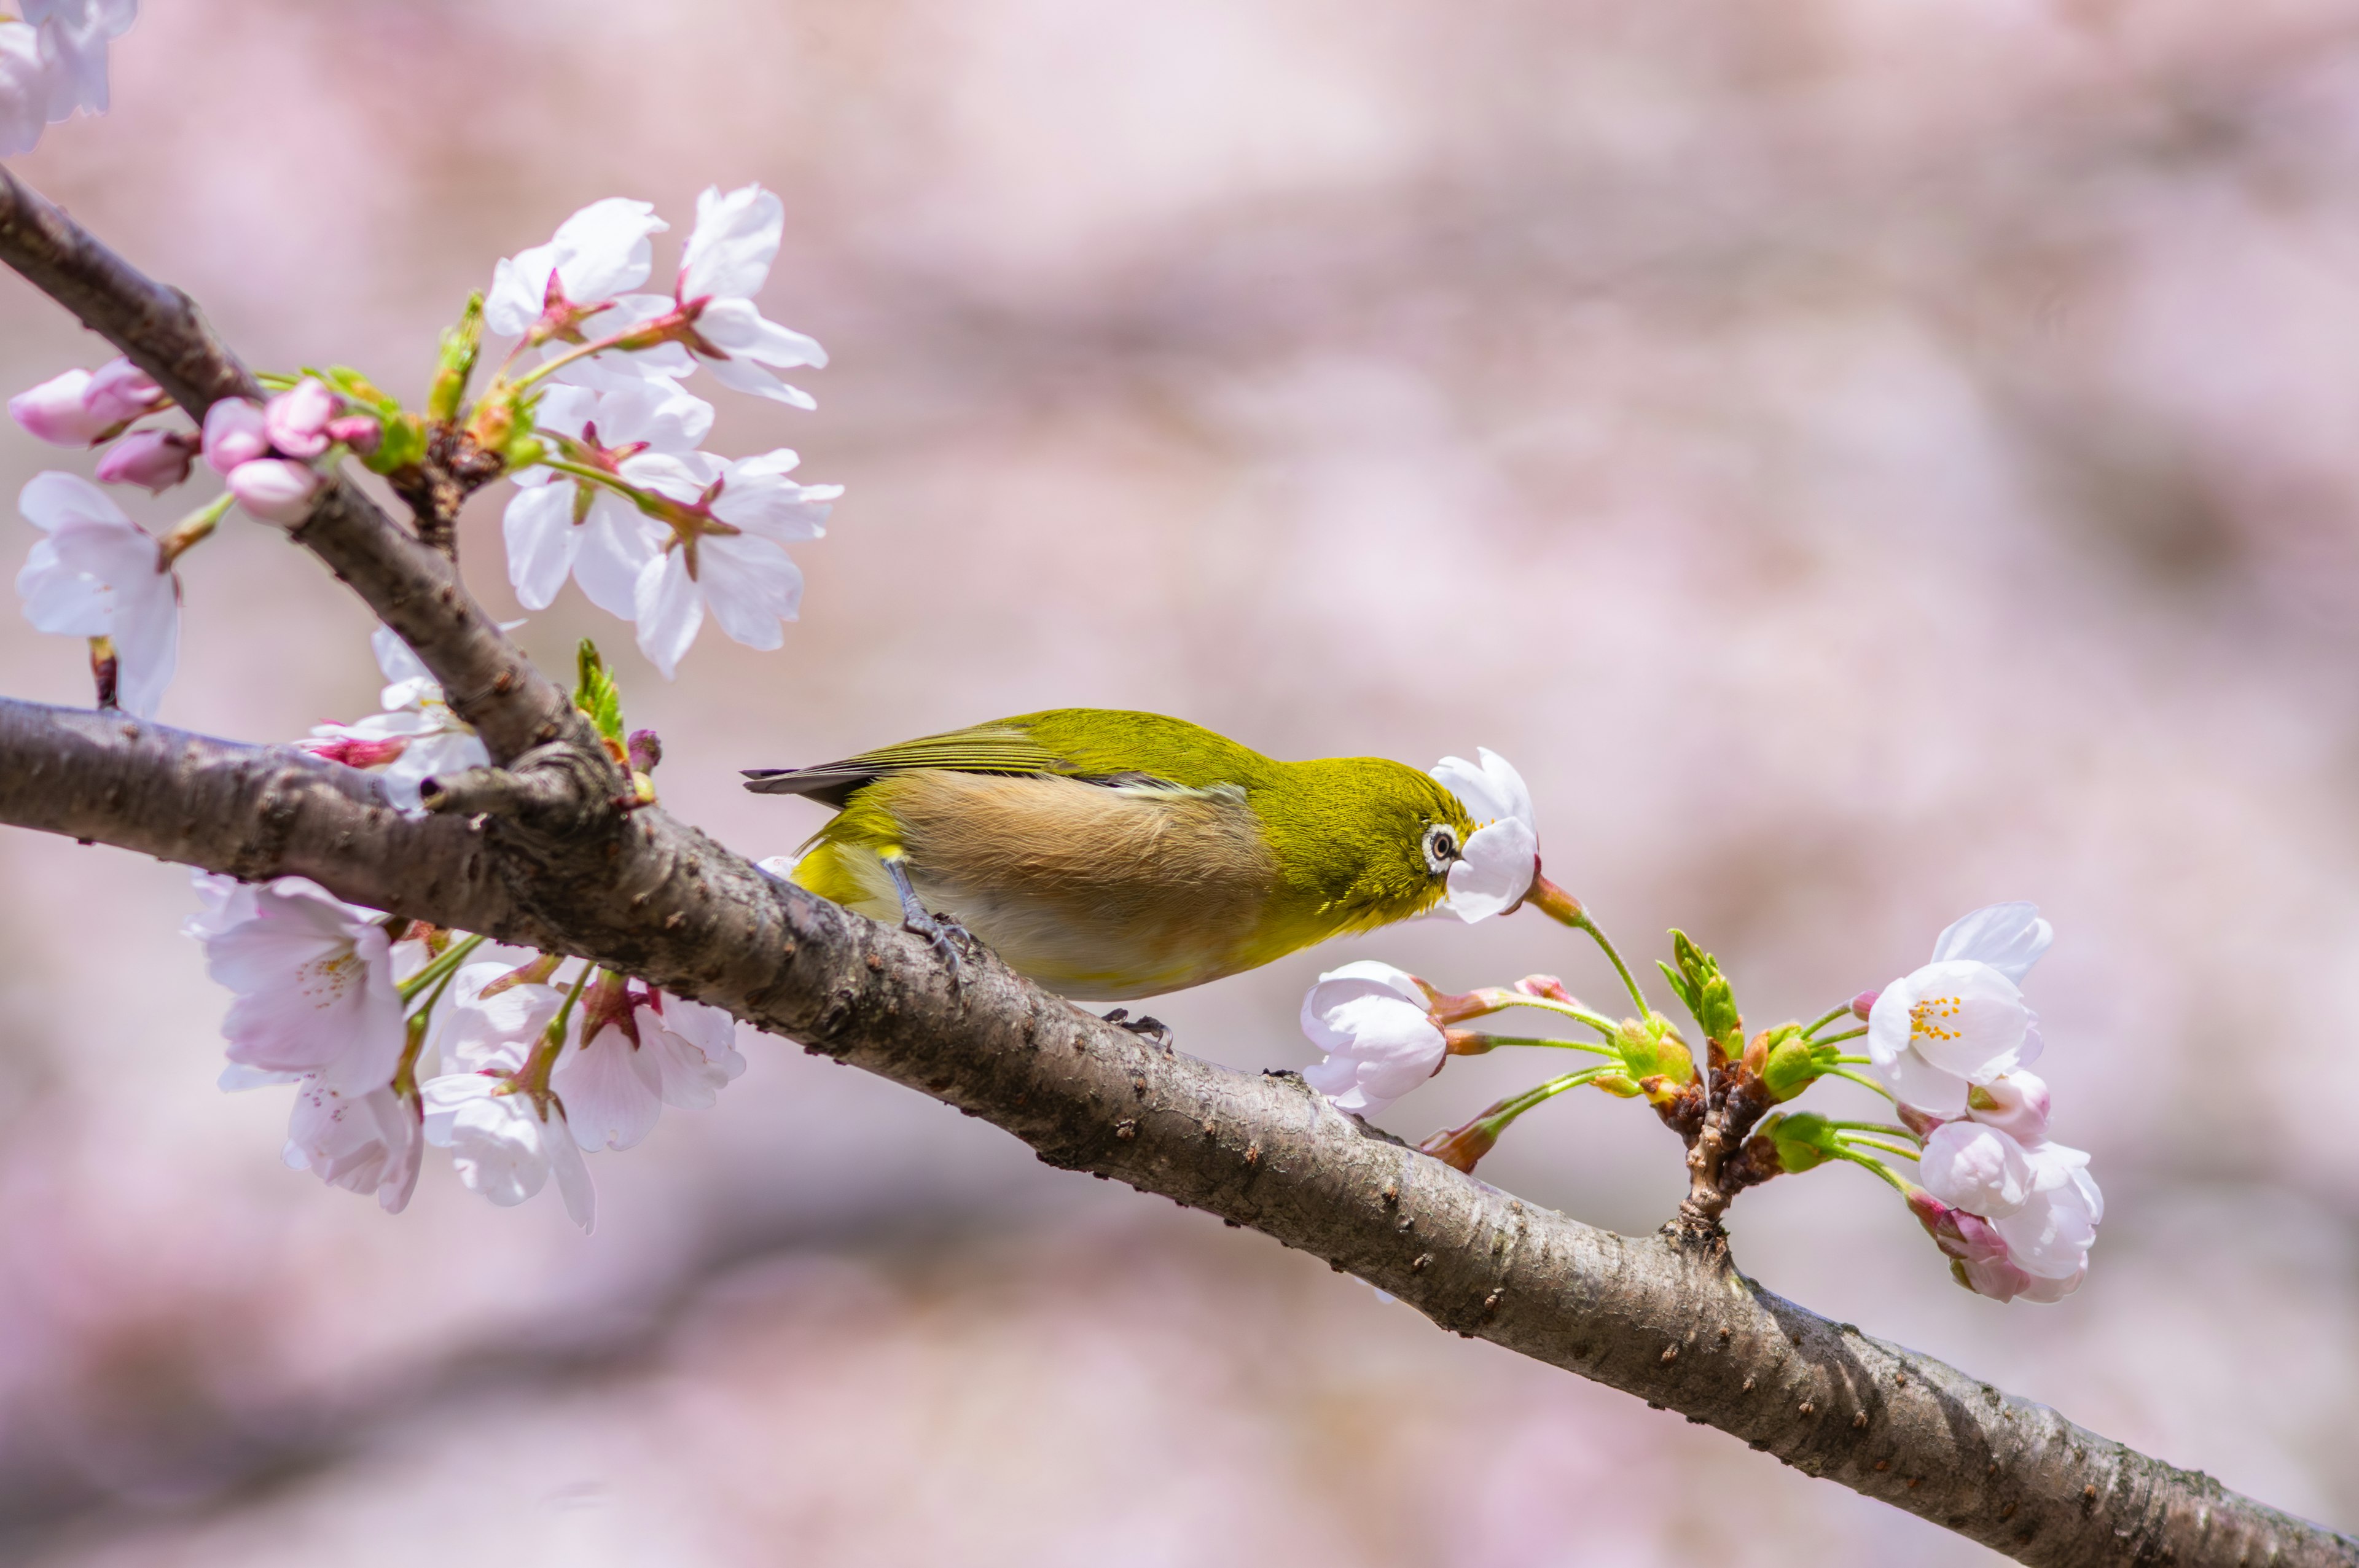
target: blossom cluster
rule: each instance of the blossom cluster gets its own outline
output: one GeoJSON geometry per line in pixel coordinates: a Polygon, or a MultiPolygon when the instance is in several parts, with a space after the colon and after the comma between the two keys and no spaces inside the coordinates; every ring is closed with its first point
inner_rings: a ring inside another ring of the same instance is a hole
{"type": "Polygon", "coordinates": [[[761,650],[781,645],[781,623],[799,614],[802,575],[783,546],[818,537],[840,486],[802,485],[788,479],[799,458],[787,448],[733,460],[701,450],[715,410],[679,384],[701,366],[729,388],[806,409],[813,401],[775,371],[827,362],[818,342],[764,318],[751,297],[765,284],[782,242],[785,211],[777,195],[753,184],[729,192],[706,189],[669,295],[636,293],[652,273],[652,235],[669,228],[647,203],[616,198],[592,203],[561,223],[550,242],[499,262],[484,305],[486,328],[518,340],[510,364],[524,366],[516,384],[555,382],[538,394],[531,417],[545,460],[521,469],[503,521],[511,582],[527,609],[547,608],[570,575],[593,604],[635,624],[640,650],[669,679],[708,615],[734,640],[761,650]]]}
{"type": "Polygon", "coordinates": [[[108,106],[107,48],[136,21],[137,0],[17,0],[15,17],[0,16],[0,157],[12,157],[33,150],[48,124],[62,121],[81,111],[103,114],[108,106]]]}
{"type": "Polygon", "coordinates": [[[446,1149],[463,1184],[498,1205],[516,1205],[555,1181],[568,1213],[586,1232],[594,1221],[594,1193],[583,1152],[628,1149],[648,1134],[665,1107],[703,1108],[745,1068],[730,1015],[581,962],[493,946],[481,937],[424,926],[343,902],[300,877],[252,885],[201,872],[194,880],[203,908],[185,927],[203,946],[210,975],[235,995],[223,1026],[229,1061],[223,1088],[295,1086],[284,1160],[334,1185],[374,1195],[391,1213],[409,1203],[428,1146],[446,1149]]]}
{"type": "MultiPolygon", "coordinates": [[[[1717,964],[1677,933],[1679,964],[1663,969],[1704,1034],[1701,1052],[1652,1007],[1601,933],[1538,875],[1536,836],[1518,896],[1590,931],[1605,946],[1638,1011],[1617,1020],[1584,1004],[1550,975],[1455,994],[1391,965],[1363,959],[1321,975],[1302,1002],[1301,1029],[1324,1055],[1303,1076],[1343,1111],[1377,1115],[1460,1056],[1515,1044],[1580,1052],[1589,1061],[1427,1141],[1424,1150],[1469,1171],[1519,1117],[1574,1087],[1645,1100],[1692,1142],[1708,1109],[1738,1114],[1738,1185],[1838,1161],[1868,1167],[1897,1190],[1971,1291],[2002,1301],[2055,1302],[2080,1287],[2104,1205],[2085,1153],[2049,1138],[2050,1093],[2028,1066],[2042,1049],[2038,1025],[2017,984],[2051,942],[2051,929],[2027,903],[1978,909],[1943,931],[1929,964],[1805,1025],[1788,1024],[1747,1037],[1717,964]],[[1897,1122],[1834,1119],[1818,1113],[1777,1110],[1823,1078],[1846,1079],[1890,1099],[1897,1122]],[[1516,1007],[1550,1012],[1589,1030],[1595,1039],[1500,1034],[1467,1027],[1473,1021],[1516,1007]],[[1843,1043],[1864,1036],[1865,1054],[1843,1054],[1843,1043]],[[1866,1026],[1830,1034],[1838,1022],[1857,1019],[1866,1026]]],[[[1455,779],[1451,786],[1472,804],[1473,789],[1455,779]]]]}

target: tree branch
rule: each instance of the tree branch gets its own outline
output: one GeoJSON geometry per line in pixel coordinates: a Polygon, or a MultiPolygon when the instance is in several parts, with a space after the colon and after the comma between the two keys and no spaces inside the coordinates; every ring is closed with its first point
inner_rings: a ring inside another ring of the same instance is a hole
{"type": "MultiPolygon", "coordinates": [[[[534,745],[569,737],[592,752],[597,748],[563,692],[531,665],[466,592],[452,561],[408,534],[347,480],[337,476],[290,537],[311,550],[416,652],[442,686],[453,710],[476,728],[495,762],[506,762],[534,745]]],[[[0,168],[0,257],[149,373],[191,416],[201,422],[206,409],[222,397],[263,395],[250,370],[222,343],[186,294],[146,276],[4,168],[0,168]]]]}
{"type": "Polygon", "coordinates": [[[2359,1544],[2119,1444],[1926,1357],[1817,1316],[1743,1278],[1718,1238],[1621,1238],[1524,1202],[1378,1135],[1331,1107],[1293,1075],[1250,1076],[1158,1048],[1038,989],[979,953],[953,986],[928,943],[808,895],[651,808],[557,842],[506,820],[397,816],[350,771],[280,750],[234,746],[133,720],[0,700],[0,819],[249,876],[299,872],[357,902],[598,959],[984,1117],[1030,1143],[1046,1162],[1118,1180],[1262,1231],[1388,1291],[1457,1333],[1483,1337],[1716,1426],[1777,1457],[2032,1563],[2359,1564],[2359,1544]]]}

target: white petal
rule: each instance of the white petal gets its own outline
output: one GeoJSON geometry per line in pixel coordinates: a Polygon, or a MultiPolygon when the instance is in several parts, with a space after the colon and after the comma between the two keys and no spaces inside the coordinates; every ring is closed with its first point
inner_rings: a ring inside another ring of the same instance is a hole
{"type": "Polygon", "coordinates": [[[484,325],[490,333],[502,337],[520,336],[539,319],[544,306],[546,284],[553,268],[554,248],[549,244],[530,248],[514,258],[503,258],[496,263],[492,285],[484,297],[484,325]]]}
{"type": "Polygon", "coordinates": [[[1893,981],[1879,995],[1870,1012],[1867,1045],[1873,1072],[1899,1103],[1930,1115],[1953,1119],[1965,1113],[1970,1086],[1964,1077],[1930,1064],[1910,1046],[1912,1022],[1910,1010],[1913,995],[1906,979],[1893,981]]]}
{"type": "Polygon", "coordinates": [[[1328,1012],[1346,1003],[1372,996],[1390,996],[1427,1010],[1427,995],[1409,973],[1376,960],[1358,960],[1321,974],[1305,996],[1299,1018],[1304,1033],[1319,1049],[1331,1052],[1349,1044],[1349,1036],[1327,1022],[1328,1012]]]}
{"type": "Polygon", "coordinates": [[[765,464],[781,456],[791,464],[795,454],[786,451],[730,464],[720,493],[712,503],[713,514],[725,523],[779,543],[796,542],[823,535],[822,524],[832,509],[814,497],[813,490],[785,479],[765,464]]]}
{"type": "Polygon", "coordinates": [[[519,1067],[560,1004],[562,995],[552,984],[514,983],[488,998],[481,993],[487,985],[514,972],[514,964],[497,960],[479,960],[463,965],[452,979],[449,1004],[438,1025],[437,1044],[445,1058],[472,1072],[491,1068],[510,1072],[519,1067]]]}
{"type": "Polygon", "coordinates": [[[502,514],[510,579],[520,604],[532,611],[545,610],[552,603],[572,566],[581,544],[580,530],[571,518],[578,492],[571,482],[517,489],[502,514]]]}
{"type": "Polygon", "coordinates": [[[1478,748],[1479,765],[1456,757],[1446,757],[1431,770],[1431,776],[1457,795],[1476,825],[1510,819],[1523,823],[1537,837],[1536,820],[1529,794],[1517,771],[1488,748],[1478,748]]]}
{"type": "Polygon", "coordinates": [[[37,474],[20,492],[19,511],[35,526],[52,531],[74,524],[98,524],[136,533],[140,532],[104,492],[78,475],[59,470],[49,470],[37,474]]]}
{"type": "Polygon", "coordinates": [[[1978,1102],[1967,1112],[1973,1120],[2000,1130],[2028,1149],[2046,1142],[2051,1096],[2043,1079],[2019,1067],[1975,1088],[1972,1098],[1978,1102]]]}
{"type": "Polygon", "coordinates": [[[641,572],[657,558],[668,533],[616,495],[602,494],[593,499],[588,519],[575,531],[581,535],[579,552],[572,565],[576,579],[592,604],[625,620],[635,619],[636,584],[641,572]]]}
{"type": "Polygon", "coordinates": [[[643,568],[635,588],[635,609],[639,649],[668,680],[674,678],[679,661],[692,643],[704,616],[704,598],[695,580],[687,575],[683,552],[676,546],[643,568]]]}
{"type": "Polygon", "coordinates": [[[118,588],[114,601],[112,633],[118,659],[118,700],[123,709],[142,717],[154,717],[176,670],[179,604],[176,583],[168,574],[150,571],[144,579],[136,579],[118,588]]]}
{"type": "Polygon", "coordinates": [[[672,454],[691,453],[711,429],[714,416],[713,406],[666,380],[647,379],[599,395],[594,415],[600,444],[611,448],[644,441],[655,451],[672,454]]]}
{"type": "Polygon", "coordinates": [[[2014,982],[1991,966],[1973,960],[1952,960],[1928,965],[1907,977],[1911,1047],[1930,1064],[1976,1082],[1985,1082],[2018,1065],[2030,1016],[2014,982]]]}
{"type": "Polygon", "coordinates": [[[708,536],[700,547],[700,569],[705,600],[715,621],[727,635],[748,647],[766,650],[782,645],[781,622],[796,618],[802,584],[800,569],[776,546],[761,538],[708,536]]]}
{"type": "Polygon", "coordinates": [[[734,358],[726,360],[702,360],[716,379],[732,389],[806,410],[816,409],[816,400],[799,389],[784,383],[768,370],[749,359],[734,358]]]}
{"type": "Polygon", "coordinates": [[[2060,1188],[2038,1192],[2017,1213],[1995,1218],[1992,1223],[2007,1242],[2012,1260],[2026,1272],[2039,1279],[2069,1280],[2085,1269],[2087,1254],[2094,1238],[2095,1218],[2079,1188],[2069,1184],[2060,1188]]]}
{"type": "MultiPolygon", "coordinates": [[[[468,1189],[504,1207],[520,1204],[540,1190],[548,1179],[549,1158],[546,1145],[560,1141],[543,1139],[541,1124],[525,1095],[499,1093],[508,1080],[481,1072],[432,1077],[421,1086],[422,1128],[428,1143],[451,1150],[454,1168],[468,1189]]],[[[570,1149],[571,1137],[560,1140],[570,1149]]]]}
{"type": "Polygon", "coordinates": [[[559,258],[557,268],[570,299],[578,304],[592,304],[614,297],[646,284],[651,265],[650,234],[669,229],[669,225],[654,216],[651,203],[620,198],[607,198],[579,210],[560,226],[552,243],[559,258]]]}
{"type": "Polygon", "coordinates": [[[744,1073],[746,1060],[735,1048],[736,1022],[726,1011],[667,995],[661,998],[661,1011],[642,1004],[636,1012],[644,1050],[655,1058],[660,1070],[665,1103],[687,1108],[704,1108],[713,1105],[719,1089],[744,1073]]]}
{"type": "Polygon", "coordinates": [[[661,1108],[662,1076],[658,1065],[621,1030],[611,1026],[601,1030],[592,1041],[570,1044],[553,1070],[551,1085],[564,1103],[566,1120],[582,1148],[625,1150],[640,1141],[656,1125],[661,1108]]]}
{"type": "Polygon", "coordinates": [[[783,229],[783,207],[778,198],[755,183],[723,194],[714,186],[699,196],[697,221],[684,252],[678,294],[683,300],[750,297],[763,286],[779,248],[783,229]]]}
{"type": "Polygon", "coordinates": [[[1934,962],[1961,959],[1978,961],[1989,965],[2017,983],[2050,946],[2054,935],[2049,923],[2038,917],[2035,903],[2019,902],[1993,904],[1974,911],[1944,928],[1931,955],[1934,962]]]}
{"type": "Polygon", "coordinates": [[[697,330],[708,341],[728,351],[732,360],[750,360],[777,367],[824,366],[828,360],[824,350],[815,340],[766,319],[749,299],[717,299],[700,315],[697,330]]]}
{"type": "Polygon", "coordinates": [[[550,1122],[541,1124],[543,1143],[567,1213],[586,1235],[594,1229],[594,1188],[580,1147],[565,1124],[562,1115],[552,1111],[550,1122]]]}
{"type": "Polygon", "coordinates": [[[27,619],[37,630],[52,634],[88,637],[106,635],[113,620],[114,598],[112,589],[99,579],[63,565],[52,542],[46,538],[37,542],[15,581],[27,619]]]}
{"type": "Polygon", "coordinates": [[[1506,816],[1477,828],[1462,848],[1461,859],[1451,867],[1447,879],[1448,893],[1445,906],[1468,924],[1512,910],[1528,892],[1538,869],[1537,838],[1529,827],[1517,817],[1506,816]]]}
{"type": "Polygon", "coordinates": [[[2021,1146],[2006,1132],[1972,1121],[1952,1121],[1935,1129],[1926,1141],[1919,1164],[1919,1179],[1929,1192],[1945,1203],[1994,1220],[2019,1210],[2033,1195],[2032,1170],[2021,1146]]]}

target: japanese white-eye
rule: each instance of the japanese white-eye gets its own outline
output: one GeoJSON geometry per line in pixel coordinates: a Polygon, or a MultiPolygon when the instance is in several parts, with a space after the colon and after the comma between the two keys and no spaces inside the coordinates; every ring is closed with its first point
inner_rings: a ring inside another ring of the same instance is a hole
{"type": "Polygon", "coordinates": [[[959,924],[1016,970],[1065,995],[1118,1001],[1190,987],[1259,966],[1329,937],[1382,927],[1444,903],[1468,920],[1515,907],[1538,867],[1529,800],[1513,769],[1486,751],[1479,765],[1448,758],[1432,774],[1377,757],[1278,762],[1194,724],[1144,712],[1066,708],[1009,718],[799,770],[746,770],[751,791],[806,795],[840,810],[806,845],[791,880],[847,907],[934,935],[937,916],[959,924]]]}

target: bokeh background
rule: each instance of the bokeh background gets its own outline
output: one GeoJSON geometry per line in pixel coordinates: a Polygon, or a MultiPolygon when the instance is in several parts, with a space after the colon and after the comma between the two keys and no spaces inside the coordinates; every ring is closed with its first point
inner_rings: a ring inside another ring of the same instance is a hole
{"type": "MultiPolygon", "coordinates": [[[[1136,706],[1190,716],[1277,754],[1505,752],[1534,785],[1549,866],[1639,951],[1679,923],[1723,957],[1756,1022],[1807,1015],[1919,963],[1949,918],[1996,898],[2037,899],[2060,933],[2034,979],[2061,1137],[2092,1149],[2111,1205],[2087,1288],[2060,1307],[2001,1306],[1961,1292],[1901,1206],[1854,1171],[1779,1181],[1734,1210],[1738,1259],[1767,1284],[2311,1518],[2359,1526],[2359,1177],[2343,1125],[2359,889],[2359,5],[2346,0],[1492,0],[1446,6],[1319,0],[872,0],[866,4],[158,0],[115,50],[117,111],[61,127],[18,168],[137,262],[190,289],[255,363],[342,361],[419,387],[436,331],[494,265],[601,195],[654,199],[684,235],[698,188],[759,179],[784,194],[789,232],[765,307],[833,351],[810,416],[723,395],[719,449],[800,449],[808,478],[849,484],[783,652],[756,655],[707,633],[669,686],[573,590],[520,634],[547,661],[595,633],[666,745],[665,799],[749,854],[789,849],[819,813],[739,793],[734,776],[1043,705],[1136,706]]],[[[0,1559],[37,1564],[1025,1564],[1967,1563],[1987,1553],[1634,1400],[1452,1336],[1269,1240],[1044,1166],[995,1130],[766,1038],[714,1112],[672,1114],[639,1151],[596,1159],[602,1224],[583,1239],[548,1196],[497,1212],[434,1164],[402,1217],[279,1167],[283,1095],[217,1093],[219,993],[183,937],[185,871],[14,832],[0,863],[0,1559]]],[[[200,730],[275,739],[374,708],[366,618],[312,559],[243,523],[188,557],[184,665],[163,717],[200,730]]],[[[1546,968],[1610,996],[1595,958],[1533,917],[1407,927],[1155,1003],[1187,1049],[1245,1067],[1302,1065],[1297,1000],[1321,967],[1383,956],[1458,988],[1546,968]]],[[[1502,1186],[1627,1232],[1659,1224],[1681,1186],[1676,1148],[1642,1108],[1588,1096],[1532,1117],[1484,1168],[1502,1186]]],[[[103,351],[14,277],[0,277],[0,384],[18,388],[103,351]]],[[[1385,1119],[1414,1139],[1540,1072],[1506,1054],[1461,1063],[1385,1119]]],[[[0,617],[9,693],[86,703],[82,649],[0,617]]],[[[494,491],[468,516],[470,580],[508,613],[494,491]]],[[[86,460],[0,430],[0,485],[86,460]]]]}

